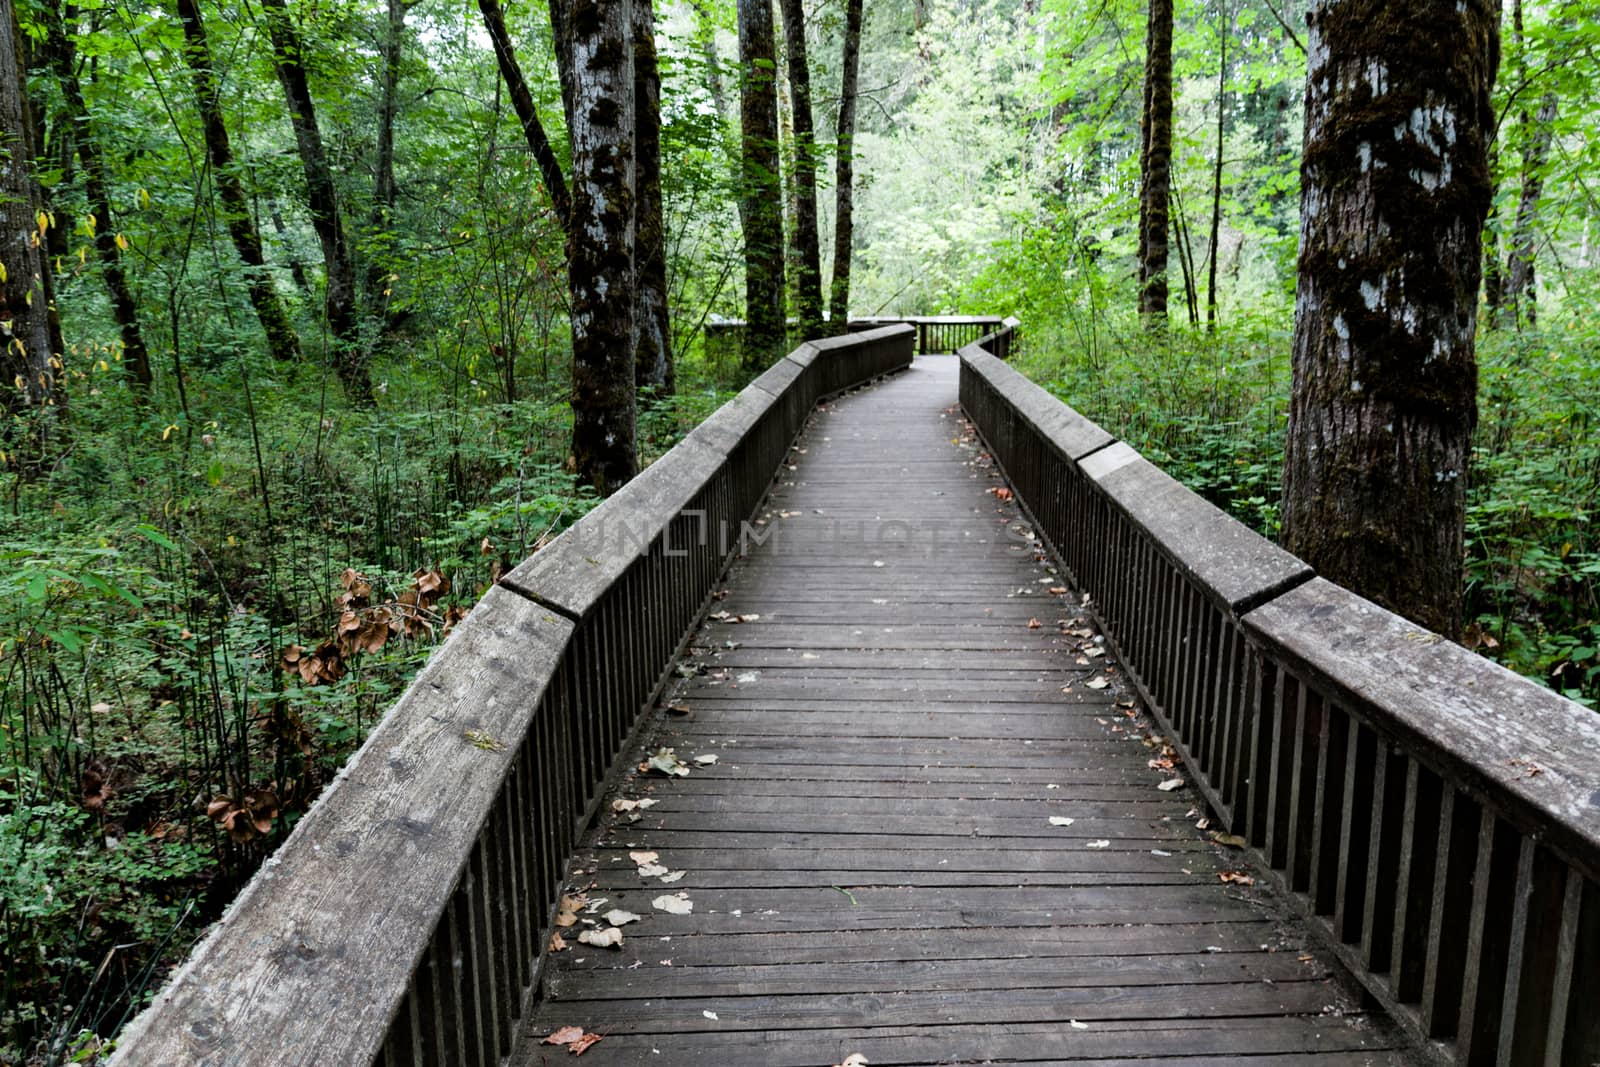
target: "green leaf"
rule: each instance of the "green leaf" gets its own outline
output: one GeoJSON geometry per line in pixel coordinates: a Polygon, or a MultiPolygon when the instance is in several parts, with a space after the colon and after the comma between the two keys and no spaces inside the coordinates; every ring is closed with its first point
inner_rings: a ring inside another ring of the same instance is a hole
{"type": "Polygon", "coordinates": [[[139,524],[134,530],[159,547],[172,551],[179,551],[179,546],[158,529],[148,524],[139,524]]]}

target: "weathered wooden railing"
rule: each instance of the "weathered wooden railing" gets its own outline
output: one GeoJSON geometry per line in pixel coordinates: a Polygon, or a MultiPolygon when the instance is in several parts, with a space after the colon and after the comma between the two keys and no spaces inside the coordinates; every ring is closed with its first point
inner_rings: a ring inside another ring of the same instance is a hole
{"type": "MultiPolygon", "coordinates": [[[[1004,359],[1009,349],[1009,339],[1019,320],[997,316],[926,316],[922,317],[877,317],[849,320],[847,333],[862,333],[894,325],[910,325],[916,330],[915,353],[919,355],[951,353],[983,336],[991,338],[994,353],[1004,359]]],[[[747,325],[743,320],[718,320],[704,325],[708,350],[727,355],[730,348],[736,353],[741,351],[747,325]]],[[[794,335],[798,323],[790,321],[790,336],[794,335]]]]}
{"type": "Polygon", "coordinates": [[[598,802],[602,782],[657,693],[802,423],[819,398],[910,365],[915,331],[905,325],[800,346],[687,436],[684,441],[489,591],[147,1011],[125,1029],[114,1063],[134,1065],[251,1065],[498,1064],[509,1054],[537,984],[563,867],[598,802]]]}
{"type": "Polygon", "coordinates": [[[1600,1062],[1600,717],[1314,575],[1309,567],[1228,517],[990,354],[991,338],[961,350],[961,402],[1047,541],[1090,602],[1137,688],[1173,739],[1222,830],[1242,837],[1366,988],[1444,1061],[1519,1067],[1591,1067],[1600,1062]]]}
{"type": "Polygon", "coordinates": [[[915,317],[875,317],[851,320],[847,328],[853,332],[870,330],[893,324],[909,324],[917,328],[917,354],[952,353],[986,336],[991,342],[988,350],[1002,360],[1008,356],[1010,339],[1018,323],[1016,319],[997,316],[919,316],[915,317]]]}

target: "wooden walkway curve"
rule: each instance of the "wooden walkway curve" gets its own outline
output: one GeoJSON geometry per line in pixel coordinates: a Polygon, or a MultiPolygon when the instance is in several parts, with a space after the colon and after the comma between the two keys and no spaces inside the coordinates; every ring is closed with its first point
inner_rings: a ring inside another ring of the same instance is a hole
{"type": "Polygon", "coordinates": [[[956,406],[957,359],[921,356],[910,371],[822,406],[797,444],[763,514],[765,539],[732,569],[726,593],[678,669],[685,678],[645,730],[644,754],[669,746],[692,770],[686,778],[634,773],[603,802],[604,814],[578,850],[567,891],[590,902],[550,960],[522,1061],[566,1063],[567,1051],[540,1038],[569,1025],[603,1036],[583,1053],[585,1064],[833,1065],[859,1053],[871,1064],[1248,1062],[1328,1067],[1412,1062],[1401,1037],[1359,1000],[1330,959],[1310,949],[1263,884],[1252,885],[1245,854],[1210,840],[1190,787],[1159,788],[1181,776],[1091,624],[1081,615],[956,406]],[[576,937],[613,908],[635,913],[618,948],[593,948],[576,937]],[[688,915],[658,909],[661,896],[692,901],[688,915]],[[653,801],[646,807],[613,811],[617,799],[653,801]],[[656,853],[648,875],[633,853],[656,853]]]}

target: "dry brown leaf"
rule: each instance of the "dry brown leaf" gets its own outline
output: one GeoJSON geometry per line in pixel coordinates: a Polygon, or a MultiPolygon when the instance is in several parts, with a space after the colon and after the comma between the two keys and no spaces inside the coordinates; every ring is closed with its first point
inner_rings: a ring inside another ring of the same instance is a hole
{"type": "Polygon", "coordinates": [[[1249,886],[1255,885],[1255,878],[1250,874],[1240,871],[1224,871],[1218,873],[1220,882],[1249,886]]]}
{"type": "Polygon", "coordinates": [[[548,943],[548,950],[553,953],[567,950],[569,946],[557,931],[551,933],[548,943]]]}
{"type": "Polygon", "coordinates": [[[545,1037],[541,1043],[552,1045],[568,1045],[582,1037],[584,1032],[583,1027],[573,1026],[567,1026],[558,1029],[545,1037]]]}

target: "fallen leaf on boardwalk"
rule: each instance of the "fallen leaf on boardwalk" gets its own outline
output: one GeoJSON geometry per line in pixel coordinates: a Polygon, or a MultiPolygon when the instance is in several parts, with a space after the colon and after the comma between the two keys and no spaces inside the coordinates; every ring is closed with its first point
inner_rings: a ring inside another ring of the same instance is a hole
{"type": "Polygon", "coordinates": [[[687,776],[691,773],[689,766],[676,756],[674,748],[664,747],[648,758],[638,769],[642,772],[653,771],[670,776],[687,776]]]}
{"type": "Polygon", "coordinates": [[[659,896],[652,901],[652,907],[657,910],[671,914],[682,915],[692,913],[693,903],[685,893],[676,894],[659,896]]]}
{"type": "Polygon", "coordinates": [[[1087,843],[1085,847],[1092,849],[1104,849],[1110,847],[1110,841],[1103,839],[1087,843]]]}
{"type": "Polygon", "coordinates": [[[1218,831],[1213,831],[1210,836],[1213,841],[1222,845],[1235,848],[1246,848],[1248,843],[1242,836],[1218,831]]]}
{"type": "Polygon", "coordinates": [[[1064,595],[1069,592],[1068,588],[1061,586],[1053,586],[1048,588],[1047,592],[1054,595],[1064,595]]]}
{"type": "Polygon", "coordinates": [[[558,1029],[544,1038],[542,1043],[552,1045],[567,1045],[581,1038],[584,1032],[582,1027],[574,1026],[567,1026],[558,1029]]]}
{"type": "Polygon", "coordinates": [[[857,1053],[853,1053],[845,1058],[842,1062],[834,1067],[866,1067],[870,1062],[863,1054],[857,1053]]]}
{"type": "Polygon", "coordinates": [[[613,909],[602,916],[602,920],[614,927],[619,927],[642,920],[642,916],[622,909],[613,909]]]}
{"type": "Polygon", "coordinates": [[[679,870],[660,875],[660,881],[667,884],[675,883],[680,880],[686,875],[686,871],[679,870]]]}
{"type": "Polygon", "coordinates": [[[1160,857],[1166,857],[1170,858],[1173,853],[1159,849],[1152,849],[1150,854],[1160,857]]]}
{"type": "MultiPolygon", "coordinates": [[[[671,715],[682,716],[687,716],[692,714],[692,709],[684,704],[674,703],[666,706],[665,710],[671,715]]],[[[688,676],[693,676],[694,672],[691,668],[688,676]]]]}
{"type": "Polygon", "coordinates": [[[702,1015],[707,1019],[714,1021],[718,1021],[718,1015],[714,1012],[707,1010],[703,1010],[702,1015]]]}
{"type": "Polygon", "coordinates": [[[558,911],[554,921],[557,926],[564,927],[569,927],[577,923],[577,912],[588,903],[584,895],[576,896],[563,896],[559,902],[558,911]]]}
{"type": "Polygon", "coordinates": [[[582,1055],[589,1047],[603,1039],[599,1033],[584,1033],[584,1035],[569,1045],[569,1051],[575,1055],[582,1055]]]}
{"type": "Polygon", "coordinates": [[[1226,883],[1231,883],[1246,886],[1252,886],[1256,883],[1254,877],[1244,872],[1238,871],[1224,871],[1218,873],[1219,881],[1226,883]]]}
{"type": "Polygon", "coordinates": [[[1169,757],[1163,757],[1147,761],[1147,766],[1152,769],[1158,770],[1169,771],[1173,769],[1175,765],[1173,760],[1169,757]]]}
{"type": "Polygon", "coordinates": [[[1179,789],[1185,785],[1185,780],[1180,777],[1166,780],[1160,783],[1157,787],[1160,791],[1169,792],[1179,789]]]}
{"type": "Polygon", "coordinates": [[[585,929],[579,935],[579,942],[596,947],[620,948],[623,939],[621,930],[613,926],[604,930],[594,929],[585,929]]]}
{"type": "Polygon", "coordinates": [[[637,809],[646,809],[657,804],[657,799],[644,799],[636,800],[623,798],[612,801],[612,810],[616,812],[631,812],[637,809]]]}
{"type": "Polygon", "coordinates": [[[1075,821],[1072,817],[1054,816],[1049,817],[1049,823],[1054,826],[1071,826],[1075,821]]]}
{"type": "Polygon", "coordinates": [[[652,863],[646,863],[639,866],[637,872],[639,876],[645,878],[666,876],[670,869],[663,865],[652,863]]]}
{"type": "Polygon", "coordinates": [[[567,950],[569,946],[559,933],[552,932],[548,944],[548,950],[553,953],[567,950]]]}
{"type": "Polygon", "coordinates": [[[629,852],[629,858],[639,865],[644,865],[654,863],[659,860],[659,854],[654,851],[633,851],[629,852]]]}
{"type": "Polygon", "coordinates": [[[1073,1029],[1084,1030],[1088,1029],[1089,1027],[1087,1023],[1080,1022],[1076,1020],[1069,1020],[1070,1025],[1073,1029]]]}
{"type": "Polygon", "coordinates": [[[996,487],[985,491],[995,496],[1001,501],[1007,501],[1011,499],[1013,495],[1012,489],[1005,487],[996,487]]]}
{"type": "Polygon", "coordinates": [[[1043,624],[1041,622],[1038,618],[1031,618],[1027,625],[1029,629],[1037,629],[1041,628],[1043,624]]]}
{"type": "Polygon", "coordinates": [[[1085,684],[1088,688],[1099,690],[1106,688],[1109,684],[1108,679],[1101,677],[1097,677],[1087,681],[1085,684]]]}
{"type": "Polygon", "coordinates": [[[714,754],[703,754],[694,756],[694,762],[699,765],[704,766],[709,766],[718,763],[718,756],[714,754]]]}

